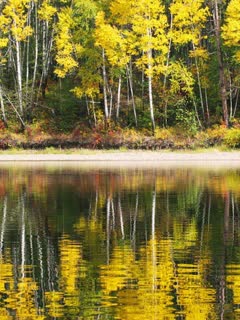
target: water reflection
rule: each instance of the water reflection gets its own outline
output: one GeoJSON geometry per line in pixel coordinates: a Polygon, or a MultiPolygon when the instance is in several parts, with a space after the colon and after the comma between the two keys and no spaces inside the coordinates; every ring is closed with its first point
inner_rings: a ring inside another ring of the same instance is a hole
{"type": "Polygon", "coordinates": [[[239,248],[240,232],[239,200],[240,192],[240,170],[216,171],[196,169],[108,170],[71,170],[34,168],[34,170],[20,169],[16,168],[0,169],[0,319],[146,319],[199,319],[240,319],[240,252],[239,248]]]}

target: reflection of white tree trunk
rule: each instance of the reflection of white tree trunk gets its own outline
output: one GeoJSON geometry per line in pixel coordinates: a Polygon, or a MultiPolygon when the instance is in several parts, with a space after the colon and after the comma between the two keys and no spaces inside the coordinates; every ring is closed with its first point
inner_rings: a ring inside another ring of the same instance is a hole
{"type": "MultiPolygon", "coordinates": [[[[35,265],[34,258],[33,240],[32,230],[32,226],[30,221],[29,225],[30,241],[30,248],[31,264],[34,265],[35,265]]],[[[35,272],[33,267],[33,279],[35,282],[35,272]]]]}
{"type": "Polygon", "coordinates": [[[157,270],[156,252],[155,231],[155,227],[156,209],[156,188],[153,193],[152,202],[152,243],[152,268],[153,272],[152,279],[152,290],[155,290],[156,288],[157,270]]]}
{"type": "Polygon", "coordinates": [[[134,255],[135,255],[136,249],[136,224],[137,220],[138,206],[138,192],[136,195],[136,199],[135,210],[133,220],[133,226],[132,239],[132,243],[134,255]]]}
{"type": "Polygon", "coordinates": [[[118,197],[118,207],[119,211],[120,223],[122,238],[124,241],[125,237],[124,224],[122,209],[121,202],[120,194],[118,197]]]}
{"type": "Polygon", "coordinates": [[[153,193],[152,202],[152,240],[156,239],[155,238],[155,225],[156,209],[156,189],[153,193]]]}
{"type": "Polygon", "coordinates": [[[224,223],[223,244],[223,249],[224,247],[223,253],[221,258],[220,273],[219,295],[220,301],[220,318],[221,320],[225,319],[225,315],[226,295],[226,268],[225,270],[226,264],[226,250],[227,242],[229,234],[229,228],[230,208],[230,191],[227,191],[225,196],[224,203],[225,201],[224,214],[224,223]]]}
{"type": "MultiPolygon", "coordinates": [[[[206,202],[204,202],[204,206],[203,210],[202,221],[201,232],[200,247],[200,260],[202,257],[202,253],[203,245],[204,237],[205,221],[206,216],[207,208],[206,202]]],[[[200,267],[200,264],[197,266],[200,267]]],[[[200,269],[199,272],[200,274],[200,269]]]]}
{"type": "Polygon", "coordinates": [[[0,257],[2,256],[3,250],[4,238],[6,225],[7,209],[7,197],[4,198],[3,209],[3,215],[1,227],[0,242],[0,257]]]}
{"type": "Polygon", "coordinates": [[[107,199],[107,223],[106,227],[107,231],[106,229],[107,237],[107,264],[109,264],[110,258],[110,222],[111,206],[111,201],[109,197],[107,199]]]}
{"type": "Polygon", "coordinates": [[[231,194],[231,200],[232,216],[232,241],[234,241],[235,227],[235,209],[234,200],[234,196],[235,195],[231,194]]]}
{"type": "Polygon", "coordinates": [[[210,222],[211,208],[211,195],[209,195],[208,206],[208,232],[209,230],[210,222]]]}
{"type": "Polygon", "coordinates": [[[94,217],[95,221],[97,219],[97,215],[98,201],[98,192],[96,189],[95,202],[94,217]]]}
{"type": "Polygon", "coordinates": [[[26,234],[25,217],[25,207],[24,198],[22,198],[21,213],[22,213],[21,226],[21,272],[22,278],[25,278],[25,263],[26,239],[26,234]]]}
{"type": "MultiPolygon", "coordinates": [[[[44,275],[43,258],[43,251],[41,241],[39,233],[37,236],[37,240],[38,256],[40,268],[41,285],[41,289],[44,293],[44,275]]],[[[45,306],[44,299],[44,295],[43,297],[43,301],[42,301],[44,308],[45,306]]]]}
{"type": "Polygon", "coordinates": [[[111,200],[111,204],[112,218],[112,225],[114,231],[115,228],[115,213],[113,200],[111,200]]]}

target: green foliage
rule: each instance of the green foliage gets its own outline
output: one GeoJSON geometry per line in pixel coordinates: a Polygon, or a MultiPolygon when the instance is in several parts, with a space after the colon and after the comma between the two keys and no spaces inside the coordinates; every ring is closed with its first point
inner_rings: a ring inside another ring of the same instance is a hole
{"type": "Polygon", "coordinates": [[[82,117],[85,117],[86,110],[80,104],[78,99],[76,99],[69,89],[71,88],[71,83],[67,80],[61,80],[57,83],[52,86],[50,91],[46,94],[46,103],[48,107],[43,115],[43,119],[45,119],[49,129],[55,132],[64,133],[72,131],[76,126],[76,125],[82,117]]]}
{"type": "Polygon", "coordinates": [[[198,132],[199,128],[198,122],[197,121],[196,116],[194,112],[186,109],[181,108],[177,108],[176,111],[176,119],[178,123],[178,127],[179,125],[187,135],[193,136],[198,132]]]}

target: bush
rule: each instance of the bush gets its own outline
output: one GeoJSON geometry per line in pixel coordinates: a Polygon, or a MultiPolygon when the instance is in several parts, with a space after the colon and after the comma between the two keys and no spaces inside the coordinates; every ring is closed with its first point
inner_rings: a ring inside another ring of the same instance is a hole
{"type": "Polygon", "coordinates": [[[162,128],[157,127],[155,130],[155,137],[156,139],[167,140],[172,140],[173,136],[172,131],[168,129],[162,128]]]}
{"type": "Polygon", "coordinates": [[[224,142],[228,147],[233,148],[239,148],[240,146],[240,129],[238,128],[233,128],[228,130],[224,138],[224,142]]]}
{"type": "Polygon", "coordinates": [[[202,147],[206,147],[218,146],[222,144],[224,140],[224,138],[227,132],[227,130],[225,126],[215,126],[215,127],[207,129],[208,130],[202,131],[197,133],[195,137],[196,139],[197,146],[202,147]]]}
{"type": "Polygon", "coordinates": [[[177,125],[184,131],[187,135],[192,136],[196,135],[199,129],[199,126],[196,117],[195,113],[186,109],[185,109],[180,108],[176,109],[176,119],[178,123],[177,125]]]}

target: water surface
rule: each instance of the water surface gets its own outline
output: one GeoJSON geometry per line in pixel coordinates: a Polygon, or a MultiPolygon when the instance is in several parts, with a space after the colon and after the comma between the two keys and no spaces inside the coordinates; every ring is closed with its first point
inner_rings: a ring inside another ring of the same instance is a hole
{"type": "Polygon", "coordinates": [[[240,194],[240,169],[186,168],[118,168],[112,169],[98,168],[64,167],[51,165],[30,167],[5,166],[0,167],[0,319],[119,319],[123,320],[198,319],[240,319],[240,214],[239,210],[240,194]]]}

